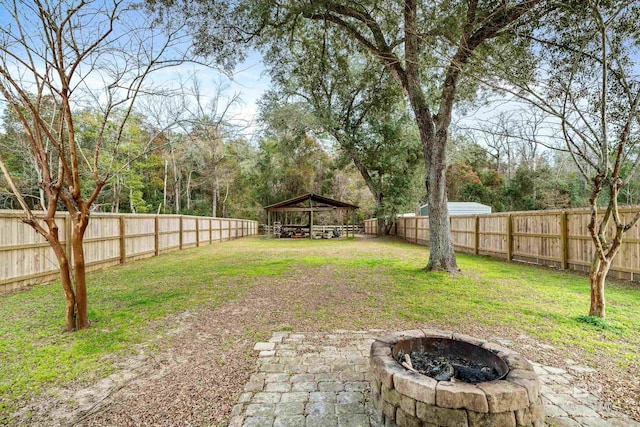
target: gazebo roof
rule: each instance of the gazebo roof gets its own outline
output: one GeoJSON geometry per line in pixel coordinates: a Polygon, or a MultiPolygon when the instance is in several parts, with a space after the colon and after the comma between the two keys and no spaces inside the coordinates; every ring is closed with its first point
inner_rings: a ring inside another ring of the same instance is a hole
{"type": "Polygon", "coordinates": [[[326,197],[313,193],[309,193],[285,201],[264,207],[265,211],[290,211],[305,212],[312,211],[345,210],[358,209],[358,206],[326,197]]]}

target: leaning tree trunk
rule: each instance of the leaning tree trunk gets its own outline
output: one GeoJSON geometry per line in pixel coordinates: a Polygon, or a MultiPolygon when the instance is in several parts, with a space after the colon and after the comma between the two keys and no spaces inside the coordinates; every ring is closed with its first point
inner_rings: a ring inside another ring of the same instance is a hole
{"type": "MultiPolygon", "coordinates": [[[[49,232],[43,235],[49,243],[53,250],[59,265],[61,283],[65,297],[65,326],[68,333],[77,329],[76,317],[76,305],[77,301],[71,276],[71,268],[70,261],[65,250],[59,239],[59,230],[55,220],[52,216],[47,215],[44,220],[47,225],[49,232]]],[[[40,230],[44,231],[41,227],[40,230]]],[[[66,242],[68,245],[70,242],[66,242]]]]}
{"type": "Polygon", "coordinates": [[[71,277],[71,270],[70,261],[67,256],[64,248],[60,243],[56,236],[48,239],[55,254],[59,265],[60,273],[60,278],[65,298],[65,327],[68,332],[74,331],[77,327],[76,320],[76,295],[73,288],[73,283],[71,277]]]}

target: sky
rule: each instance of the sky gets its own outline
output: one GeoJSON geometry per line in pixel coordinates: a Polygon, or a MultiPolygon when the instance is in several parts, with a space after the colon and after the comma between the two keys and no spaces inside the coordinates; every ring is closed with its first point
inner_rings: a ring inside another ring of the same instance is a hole
{"type": "Polygon", "coordinates": [[[242,120],[251,124],[244,134],[250,139],[258,132],[258,128],[255,122],[257,118],[258,108],[257,104],[260,98],[270,87],[270,79],[265,70],[260,53],[256,51],[252,51],[244,62],[238,66],[230,84],[230,92],[236,92],[240,93],[241,104],[233,112],[242,120]]]}
{"type": "Polygon", "coordinates": [[[218,86],[222,84],[223,88],[222,97],[228,99],[238,94],[239,100],[229,110],[226,116],[230,122],[237,124],[241,128],[240,135],[251,141],[255,141],[260,131],[257,121],[258,111],[258,102],[263,94],[270,88],[270,79],[262,62],[262,58],[259,52],[251,50],[244,61],[237,65],[231,77],[213,68],[188,64],[166,70],[151,77],[155,83],[177,88],[181,82],[192,76],[198,80],[203,98],[207,101],[215,97],[218,86]]]}

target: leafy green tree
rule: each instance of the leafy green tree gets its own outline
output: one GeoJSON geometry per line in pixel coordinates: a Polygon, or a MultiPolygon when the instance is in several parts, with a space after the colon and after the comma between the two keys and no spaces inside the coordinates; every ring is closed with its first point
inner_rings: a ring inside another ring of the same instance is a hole
{"type": "MultiPolygon", "coordinates": [[[[430,257],[427,270],[458,270],[451,242],[447,207],[445,173],[446,165],[445,152],[454,104],[462,97],[473,82],[464,80],[465,68],[482,68],[481,58],[496,49],[511,50],[516,61],[518,57],[514,49],[511,37],[505,37],[509,29],[517,25],[523,16],[537,5],[538,1],[525,1],[511,5],[503,2],[440,2],[427,9],[415,0],[394,3],[349,3],[337,1],[318,1],[303,5],[278,3],[278,8],[284,12],[318,22],[318,25],[334,25],[341,30],[344,37],[352,38],[379,60],[382,66],[404,91],[418,126],[424,157],[429,208],[430,236],[430,257]]],[[[267,9],[268,14],[261,14],[262,25],[272,23],[274,14],[267,9]]],[[[474,93],[471,89],[466,95],[474,93]]]]}
{"type": "Polygon", "coordinates": [[[332,137],[342,158],[354,164],[374,197],[376,204],[374,215],[381,219],[382,232],[388,233],[396,214],[415,202],[411,189],[421,155],[419,139],[415,126],[408,117],[401,93],[393,82],[386,78],[377,61],[365,52],[352,40],[342,37],[341,33],[332,27],[319,28],[313,24],[295,26],[296,35],[289,44],[288,50],[284,51],[276,44],[269,44],[265,56],[277,90],[267,95],[263,109],[276,108],[280,102],[305,103],[315,118],[316,131],[332,137]],[[317,40],[329,38],[331,42],[319,44],[317,40]],[[314,61],[304,60],[314,56],[314,61]]]}
{"type": "MultiPolygon", "coordinates": [[[[342,37],[350,39],[379,61],[379,65],[403,92],[410,107],[418,129],[422,147],[429,204],[430,238],[430,256],[427,270],[458,271],[451,241],[447,208],[445,175],[446,163],[445,153],[454,106],[464,100],[475,98],[477,79],[464,78],[470,73],[494,76],[493,67],[487,67],[485,59],[491,57],[508,57],[514,73],[528,75],[532,64],[526,48],[527,38],[514,38],[513,30],[532,18],[542,0],[522,0],[517,2],[491,1],[435,1],[428,4],[412,0],[398,2],[318,0],[308,2],[247,0],[236,2],[185,2],[165,0],[161,4],[182,8],[198,31],[198,46],[211,53],[228,50],[230,44],[222,41],[251,41],[272,44],[286,52],[296,26],[314,23],[319,29],[330,26],[339,30],[342,37]],[[223,21],[201,18],[208,14],[213,18],[222,14],[227,18],[223,21]]],[[[333,38],[316,39],[319,45],[330,44],[333,38]]]]}

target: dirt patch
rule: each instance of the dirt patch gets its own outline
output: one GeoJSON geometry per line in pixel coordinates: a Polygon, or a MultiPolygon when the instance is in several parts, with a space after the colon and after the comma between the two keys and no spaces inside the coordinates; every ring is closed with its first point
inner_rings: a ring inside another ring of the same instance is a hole
{"type": "MultiPolygon", "coordinates": [[[[402,330],[422,327],[448,329],[494,341],[512,348],[535,362],[567,369],[567,359],[588,360],[589,356],[575,349],[560,349],[535,340],[512,328],[479,325],[470,318],[457,324],[426,324],[404,319],[389,324],[370,307],[385,303],[374,286],[361,286],[362,274],[346,274],[333,265],[288,271],[284,276],[263,278],[241,299],[218,307],[167,318],[161,328],[163,334],[152,343],[141,346],[136,357],[118,360],[118,372],[93,384],[72,384],[63,389],[51,389],[40,398],[24,405],[17,417],[18,425],[40,426],[73,425],[87,426],[218,425],[225,423],[245,384],[256,368],[256,354],[252,349],[255,342],[267,339],[272,331],[286,329],[297,331],[329,331],[339,329],[375,329],[402,330]]],[[[640,414],[635,402],[640,401],[638,380],[616,369],[615,361],[601,360],[597,367],[599,372],[581,374],[575,384],[596,393],[614,410],[620,410],[640,420],[640,414]]]]}
{"type": "Polygon", "coordinates": [[[152,350],[148,344],[140,347],[138,356],[117,361],[118,369],[116,373],[93,384],[73,384],[49,390],[41,397],[25,404],[16,415],[18,425],[41,426],[113,426],[180,425],[217,425],[226,421],[244,386],[255,369],[255,353],[252,349],[255,342],[267,338],[272,331],[284,328],[298,330],[327,330],[343,324],[328,313],[351,313],[367,295],[355,291],[353,282],[337,278],[332,268],[322,266],[292,272],[285,277],[261,278],[262,283],[254,287],[246,297],[214,309],[205,309],[197,313],[186,313],[166,319],[160,330],[164,330],[162,338],[154,342],[152,350]],[[319,310],[321,317],[308,315],[319,310]]]}

